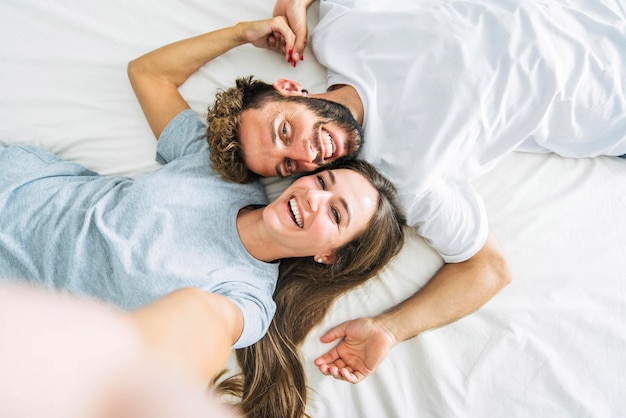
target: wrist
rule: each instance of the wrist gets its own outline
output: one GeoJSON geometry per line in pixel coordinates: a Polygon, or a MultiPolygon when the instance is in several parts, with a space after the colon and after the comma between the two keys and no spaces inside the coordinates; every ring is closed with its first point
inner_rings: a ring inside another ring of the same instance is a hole
{"type": "Polygon", "coordinates": [[[394,323],[387,318],[384,313],[383,314],[373,318],[372,319],[377,328],[381,330],[383,334],[387,336],[388,340],[390,341],[390,345],[393,346],[397,344],[397,342],[401,341],[394,327],[394,323]]]}

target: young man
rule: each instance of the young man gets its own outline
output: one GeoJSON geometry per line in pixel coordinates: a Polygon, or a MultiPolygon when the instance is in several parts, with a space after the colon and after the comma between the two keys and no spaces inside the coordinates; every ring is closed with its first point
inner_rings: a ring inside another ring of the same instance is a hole
{"type": "MultiPolygon", "coordinates": [[[[388,175],[398,186],[412,226],[439,252],[446,264],[421,290],[401,304],[375,318],[363,318],[338,325],[322,338],[327,342],[343,337],[337,346],[316,361],[322,371],[356,383],[372,372],[394,344],[473,313],[512,279],[507,260],[489,229],[483,203],[471,186],[470,179],[486,171],[501,156],[514,149],[541,152],[553,151],[569,157],[626,154],[626,126],[623,69],[624,16],[610,7],[589,14],[577,13],[577,3],[568,9],[555,2],[544,8],[512,2],[468,2],[462,13],[446,5],[416,2],[338,1],[321,1],[321,18],[313,35],[315,56],[329,69],[329,90],[322,94],[310,94],[296,82],[278,79],[272,86],[279,95],[233,113],[227,106],[226,117],[234,127],[228,144],[237,150],[237,156],[255,175],[272,176],[303,172],[347,153],[350,134],[327,118],[308,113],[306,102],[322,99],[344,105],[367,133],[360,154],[388,175]],[[594,58],[580,63],[575,60],[580,56],[594,58]],[[556,49],[563,59],[554,59],[556,49]]],[[[166,87],[171,93],[172,114],[162,116],[165,122],[180,110],[177,88],[190,74],[215,57],[246,41],[225,36],[220,44],[204,45],[200,36],[163,51],[163,63],[172,62],[177,66],[152,65],[144,72],[155,82],[142,90],[146,95],[166,87]]],[[[278,0],[274,14],[285,16],[293,32],[281,28],[265,45],[283,51],[290,65],[300,61],[306,37],[306,10],[313,0],[278,0]]],[[[149,122],[157,135],[164,124],[160,116],[149,122]]],[[[247,87],[238,85],[231,93],[246,98],[247,87]]],[[[221,173],[239,182],[247,177],[226,172],[221,173]]]]}

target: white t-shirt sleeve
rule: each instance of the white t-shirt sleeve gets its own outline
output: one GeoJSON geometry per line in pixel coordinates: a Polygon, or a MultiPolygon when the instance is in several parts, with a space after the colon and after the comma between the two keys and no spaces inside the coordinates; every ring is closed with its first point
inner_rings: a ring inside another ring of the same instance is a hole
{"type": "Polygon", "coordinates": [[[439,253],[446,263],[456,263],[466,261],[477,253],[486,242],[488,234],[488,222],[482,198],[475,192],[469,181],[448,184],[442,181],[419,196],[400,196],[406,205],[409,224],[416,227],[420,235],[439,253]]]}

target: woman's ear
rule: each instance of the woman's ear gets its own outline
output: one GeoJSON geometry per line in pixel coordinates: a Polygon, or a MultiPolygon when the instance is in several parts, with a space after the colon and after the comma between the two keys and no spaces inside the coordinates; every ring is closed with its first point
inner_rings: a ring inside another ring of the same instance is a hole
{"type": "Polygon", "coordinates": [[[332,264],[334,261],[334,255],[332,254],[328,254],[324,255],[318,255],[314,256],[314,260],[318,263],[323,264],[332,264]]]}
{"type": "Polygon", "coordinates": [[[297,82],[282,78],[277,80],[272,84],[275,89],[281,94],[287,96],[304,96],[308,94],[307,90],[303,88],[304,87],[297,82]]]}

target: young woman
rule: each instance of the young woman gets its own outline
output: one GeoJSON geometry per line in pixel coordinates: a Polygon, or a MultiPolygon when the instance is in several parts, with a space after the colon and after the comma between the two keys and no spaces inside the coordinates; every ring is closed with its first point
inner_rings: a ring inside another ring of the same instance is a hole
{"type": "Polygon", "coordinates": [[[395,190],[389,181],[368,163],[358,160],[349,160],[346,164],[367,176],[383,198],[379,198],[378,206],[379,210],[359,237],[335,253],[333,264],[315,264],[302,259],[288,259],[281,262],[280,274],[274,296],[277,309],[267,334],[258,343],[236,351],[241,373],[218,384],[221,390],[241,398],[240,410],[247,417],[287,417],[294,418],[304,416],[307,396],[305,373],[299,359],[298,348],[311,329],[321,320],[336,298],[359,285],[379,272],[382,268],[401,248],[405,219],[391,198],[391,190],[395,190]]]}
{"type": "Polygon", "coordinates": [[[107,300],[124,309],[135,309],[166,295],[160,302],[138,310],[136,316],[148,340],[168,349],[173,342],[186,351],[181,365],[204,382],[221,370],[231,347],[241,348],[256,342],[267,330],[275,308],[272,298],[281,259],[298,257],[298,264],[309,270],[311,263],[319,276],[352,270],[351,259],[366,261],[368,272],[388,260],[402,243],[402,216],[396,206],[391,189],[380,189],[380,179],[365,177],[377,173],[364,170],[365,163],[344,163],[297,180],[275,201],[268,205],[260,184],[241,185],[227,182],[210,170],[203,124],[192,111],[184,111],[163,131],[156,151],[164,167],[135,179],[101,176],[75,163],[62,160],[41,149],[21,146],[1,146],[0,156],[0,275],[28,280],[107,300]],[[177,335],[180,321],[193,331],[196,341],[177,340],[163,330],[170,329],[177,335]],[[362,239],[373,232],[378,236],[389,233],[390,223],[399,231],[382,246],[376,240],[362,239]],[[178,316],[171,327],[166,327],[173,309],[178,316]],[[380,258],[371,258],[369,251],[375,251],[380,258]]]}

